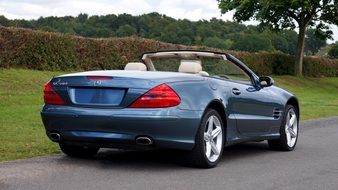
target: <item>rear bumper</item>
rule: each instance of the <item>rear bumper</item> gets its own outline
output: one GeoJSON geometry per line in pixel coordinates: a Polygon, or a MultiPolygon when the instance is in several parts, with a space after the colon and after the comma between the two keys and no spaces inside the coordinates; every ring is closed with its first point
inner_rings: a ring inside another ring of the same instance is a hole
{"type": "Polygon", "coordinates": [[[135,142],[136,137],[141,136],[151,137],[154,142],[154,146],[164,148],[171,148],[189,150],[193,148],[196,134],[203,111],[194,111],[182,110],[175,107],[163,109],[133,109],[129,108],[121,109],[101,109],[87,108],[63,106],[45,105],[41,113],[42,118],[46,131],[47,135],[52,132],[58,132],[61,136],[61,141],[67,143],[88,144],[104,147],[131,148],[129,147],[137,146],[135,142]]]}

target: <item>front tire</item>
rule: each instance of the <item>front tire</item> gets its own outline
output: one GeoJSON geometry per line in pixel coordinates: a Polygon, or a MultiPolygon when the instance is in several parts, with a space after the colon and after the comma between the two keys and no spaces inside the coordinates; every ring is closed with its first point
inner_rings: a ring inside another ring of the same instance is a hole
{"type": "Polygon", "coordinates": [[[187,162],[191,165],[204,168],[211,168],[216,166],[220,159],[222,155],[224,144],[224,126],[221,118],[219,114],[216,110],[212,109],[207,109],[205,113],[202,118],[202,120],[195,138],[195,145],[192,151],[188,152],[187,158],[188,158],[187,162]]]}
{"type": "Polygon", "coordinates": [[[268,140],[269,147],[272,149],[277,150],[290,151],[294,150],[295,147],[297,143],[298,138],[299,124],[298,115],[298,110],[294,107],[291,105],[287,105],[286,107],[286,111],[283,120],[282,125],[280,128],[280,138],[276,140],[268,140]]]}
{"type": "Polygon", "coordinates": [[[99,150],[99,148],[98,147],[94,147],[80,146],[67,144],[63,143],[59,143],[60,149],[61,149],[63,153],[70,157],[80,157],[82,158],[91,157],[95,155],[96,155],[99,150]]]}

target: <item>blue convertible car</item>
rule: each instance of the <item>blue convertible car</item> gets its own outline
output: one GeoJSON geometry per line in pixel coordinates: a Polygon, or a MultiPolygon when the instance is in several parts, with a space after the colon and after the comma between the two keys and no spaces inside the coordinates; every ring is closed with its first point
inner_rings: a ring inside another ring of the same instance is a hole
{"type": "Polygon", "coordinates": [[[42,119],[48,136],[52,141],[59,143],[61,149],[67,156],[94,156],[100,148],[167,148],[184,150],[187,160],[192,164],[199,167],[214,167],[220,160],[224,147],[241,142],[267,140],[270,147],[274,149],[289,151],[293,150],[296,146],[298,134],[299,110],[298,101],[294,95],[273,85],[274,81],[269,77],[259,77],[244,64],[233,56],[228,54],[214,52],[179,50],[146,53],[142,55],[142,62],[133,62],[126,65],[124,70],[93,71],[62,75],[51,79],[44,87],[44,100],[45,104],[41,112],[42,119]]]}

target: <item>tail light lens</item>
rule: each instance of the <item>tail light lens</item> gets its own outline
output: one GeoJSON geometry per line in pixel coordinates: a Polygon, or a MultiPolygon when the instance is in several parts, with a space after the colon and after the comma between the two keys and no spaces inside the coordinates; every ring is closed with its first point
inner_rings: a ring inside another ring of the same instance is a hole
{"type": "Polygon", "coordinates": [[[160,108],[171,107],[176,106],[180,104],[180,98],[172,88],[165,84],[161,84],[153,88],[140,97],[133,103],[128,107],[133,108],[160,108]]]}
{"type": "Polygon", "coordinates": [[[64,100],[62,99],[52,87],[50,82],[49,82],[45,84],[44,89],[44,101],[46,104],[63,105],[65,104],[64,100]]]}

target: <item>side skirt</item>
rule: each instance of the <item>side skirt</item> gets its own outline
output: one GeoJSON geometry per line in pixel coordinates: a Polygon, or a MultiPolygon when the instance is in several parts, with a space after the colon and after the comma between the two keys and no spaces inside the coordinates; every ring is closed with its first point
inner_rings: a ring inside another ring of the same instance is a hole
{"type": "Polygon", "coordinates": [[[280,134],[278,133],[274,134],[270,134],[258,136],[252,137],[243,137],[239,138],[237,137],[233,139],[227,139],[225,146],[230,146],[236,144],[247,142],[254,141],[258,141],[269,140],[278,139],[280,136],[280,134]]]}

